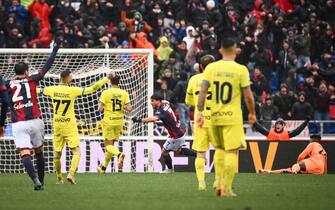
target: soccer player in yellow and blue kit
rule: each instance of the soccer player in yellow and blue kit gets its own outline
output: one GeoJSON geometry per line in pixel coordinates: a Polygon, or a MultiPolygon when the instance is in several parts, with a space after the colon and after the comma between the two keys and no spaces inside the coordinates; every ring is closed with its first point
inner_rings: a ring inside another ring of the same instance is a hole
{"type": "MultiPolygon", "coordinates": [[[[192,148],[197,152],[197,156],[195,160],[195,167],[197,178],[199,183],[198,188],[201,191],[206,190],[205,175],[205,156],[206,152],[209,148],[210,143],[213,138],[212,132],[210,126],[211,122],[210,121],[210,107],[208,107],[208,101],[203,112],[204,116],[204,123],[201,129],[196,121],[194,123],[194,138],[192,148]]],[[[185,101],[186,105],[195,106],[195,117],[199,111],[196,106],[198,101],[198,96],[200,92],[200,89],[203,78],[204,73],[203,72],[208,64],[214,62],[215,58],[211,55],[204,55],[200,60],[199,69],[200,73],[195,75],[190,78],[187,89],[186,94],[185,101]]],[[[207,99],[210,99],[211,93],[209,90],[207,94],[207,99]]]]}
{"type": "Polygon", "coordinates": [[[60,73],[60,79],[61,83],[58,85],[45,87],[40,89],[40,92],[48,96],[52,99],[53,109],[53,133],[54,165],[56,173],[57,179],[57,183],[63,183],[63,178],[61,172],[61,164],[60,159],[65,142],[70,149],[72,153],[72,157],[70,170],[67,179],[71,184],[77,184],[74,176],[79,164],[80,156],[80,150],[79,145],[80,143],[77,125],[75,116],[74,105],[76,98],[83,95],[90,94],[96,91],[104,86],[108,82],[108,78],[106,77],[99,81],[95,84],[89,87],[85,88],[73,87],[69,85],[72,80],[72,74],[70,70],[66,70],[60,73]]]}
{"type": "Polygon", "coordinates": [[[116,75],[110,78],[110,87],[108,90],[104,90],[100,98],[99,112],[104,112],[104,117],[102,122],[102,128],[104,143],[106,148],[104,164],[98,166],[97,171],[100,173],[105,173],[106,168],[113,155],[118,157],[118,170],[122,171],[124,156],[125,158],[125,154],[120,152],[117,147],[114,146],[114,142],[119,140],[119,137],[123,129],[124,123],[124,111],[131,112],[132,108],[130,101],[128,92],[119,88],[118,86],[119,82],[119,77],[116,75]]]}
{"type": "Polygon", "coordinates": [[[214,160],[216,175],[215,174],[217,186],[215,186],[217,195],[227,197],[236,196],[232,190],[232,185],[234,176],[237,170],[238,162],[238,151],[246,149],[246,144],[243,127],[243,122],[241,104],[241,95],[243,94],[249,113],[248,118],[249,124],[253,124],[256,120],[253,95],[250,88],[250,80],[248,70],[245,66],[241,65],[234,61],[236,57],[236,44],[234,40],[229,38],[222,40],[220,52],[223,56],[222,60],[214,62],[208,65],[204,74],[198,101],[198,114],[196,118],[199,127],[202,127],[204,122],[204,116],[203,112],[205,105],[206,96],[209,88],[211,88],[212,96],[210,100],[212,130],[214,138],[213,145],[215,148],[215,155],[214,160]]]}

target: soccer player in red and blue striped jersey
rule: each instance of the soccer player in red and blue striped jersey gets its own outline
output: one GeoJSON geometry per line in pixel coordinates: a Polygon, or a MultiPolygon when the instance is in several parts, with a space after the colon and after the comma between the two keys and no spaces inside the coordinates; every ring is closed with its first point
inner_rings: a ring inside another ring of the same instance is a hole
{"type": "Polygon", "coordinates": [[[169,137],[163,146],[162,152],[162,156],[167,167],[163,173],[168,173],[173,172],[172,161],[171,156],[170,158],[169,152],[172,151],[177,152],[186,156],[191,156],[196,157],[196,152],[186,147],[185,138],[185,131],[180,125],[180,123],[168,103],[163,103],[162,98],[159,94],[155,94],[151,96],[151,103],[152,107],[156,110],[153,117],[145,118],[141,119],[136,117],[132,118],[133,122],[141,122],[145,123],[154,122],[161,120],[164,126],[168,131],[169,137]]]}
{"type": "Polygon", "coordinates": [[[47,72],[51,67],[55,59],[60,43],[56,41],[52,52],[47,61],[37,74],[29,76],[29,68],[26,63],[20,62],[15,65],[14,70],[16,75],[14,79],[6,82],[6,84],[10,97],[9,104],[11,112],[13,136],[17,148],[20,152],[22,162],[28,174],[33,181],[35,186],[35,190],[43,190],[44,178],[44,169],[45,165],[43,153],[44,127],[44,122],[40,119],[41,115],[38,104],[36,88],[40,80],[42,80],[47,72]],[[34,149],[36,158],[38,175],[36,175],[32,162],[31,152],[29,150],[34,149]]]}

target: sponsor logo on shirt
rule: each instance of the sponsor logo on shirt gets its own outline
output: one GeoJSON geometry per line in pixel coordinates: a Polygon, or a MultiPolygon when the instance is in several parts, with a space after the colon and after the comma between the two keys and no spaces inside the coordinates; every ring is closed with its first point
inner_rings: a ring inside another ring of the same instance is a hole
{"type": "Polygon", "coordinates": [[[233,114],[233,112],[231,111],[228,111],[224,112],[217,112],[212,114],[213,117],[217,117],[228,116],[232,116],[233,114]]]}
{"type": "Polygon", "coordinates": [[[16,104],[13,105],[15,106],[13,106],[15,110],[18,110],[24,108],[32,107],[33,105],[34,104],[30,101],[24,104],[20,103],[16,104]]]}
{"type": "Polygon", "coordinates": [[[67,123],[71,121],[71,118],[55,118],[55,122],[58,123],[67,123]]]}

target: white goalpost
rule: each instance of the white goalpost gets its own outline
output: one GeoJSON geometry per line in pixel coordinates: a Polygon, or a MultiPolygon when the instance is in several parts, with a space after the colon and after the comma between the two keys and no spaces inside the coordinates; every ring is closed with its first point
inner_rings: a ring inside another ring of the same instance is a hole
{"type": "MultiPolygon", "coordinates": [[[[121,78],[119,86],[129,92],[131,104],[134,110],[129,114],[126,114],[126,122],[123,133],[118,144],[120,150],[126,154],[123,170],[125,172],[153,172],[153,124],[130,123],[133,116],[144,117],[152,116],[153,112],[150,102],[150,97],[153,93],[153,51],[150,49],[60,49],[54,63],[44,79],[40,82],[39,86],[42,87],[59,84],[59,74],[64,70],[70,70],[74,76],[73,86],[87,87],[92,85],[113,70],[121,78]]],[[[75,105],[77,124],[81,140],[81,159],[78,172],[94,172],[97,165],[103,161],[104,155],[104,149],[101,131],[101,121],[103,114],[97,111],[100,96],[102,91],[106,89],[107,85],[95,93],[77,98],[75,105]]],[[[7,80],[14,78],[14,65],[18,62],[22,61],[28,63],[30,74],[36,73],[45,63],[51,51],[50,49],[0,49],[0,73],[3,78],[7,80]]],[[[4,139],[0,140],[0,173],[9,173],[24,172],[19,155],[15,147],[11,130],[11,125],[8,118],[5,135],[4,139]]],[[[52,147],[52,104],[50,98],[41,94],[38,98],[43,120],[45,124],[45,141],[44,146],[47,172],[53,172],[52,147]]],[[[70,154],[67,148],[65,149],[62,158],[62,172],[68,171],[69,166],[70,154]]],[[[118,171],[116,162],[117,158],[111,161],[111,165],[107,167],[107,171],[118,171]]]]}

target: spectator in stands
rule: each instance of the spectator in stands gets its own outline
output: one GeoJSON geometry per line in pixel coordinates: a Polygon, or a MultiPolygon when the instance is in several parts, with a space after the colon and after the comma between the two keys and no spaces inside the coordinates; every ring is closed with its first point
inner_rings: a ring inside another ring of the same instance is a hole
{"type": "Polygon", "coordinates": [[[159,55],[158,58],[161,61],[165,61],[169,60],[170,56],[170,54],[171,54],[173,50],[169,45],[169,41],[164,35],[160,40],[160,44],[158,48],[157,49],[159,55]]]}
{"type": "Polygon", "coordinates": [[[329,111],[329,106],[330,94],[328,91],[327,86],[325,82],[321,82],[319,86],[319,88],[314,97],[315,97],[315,106],[314,119],[317,120],[330,120],[329,111]]]}
{"type": "Polygon", "coordinates": [[[255,66],[254,71],[253,75],[252,73],[251,84],[251,88],[255,96],[255,101],[258,102],[262,102],[262,97],[267,91],[267,83],[266,79],[262,73],[262,72],[259,66],[255,66]]]}
{"type": "Polygon", "coordinates": [[[173,100],[176,104],[178,111],[178,116],[182,127],[186,130],[189,128],[189,121],[190,123],[189,114],[189,108],[185,103],[185,99],[187,86],[188,82],[187,83],[188,78],[187,73],[183,72],[180,73],[180,78],[177,83],[173,91],[173,100]]]}
{"type": "Polygon", "coordinates": [[[317,65],[318,73],[322,79],[327,81],[331,82],[335,80],[335,55],[332,55],[330,51],[326,51],[321,57],[321,61],[319,65],[317,65]]]}
{"type": "Polygon", "coordinates": [[[329,106],[329,112],[330,118],[331,120],[335,120],[335,86],[333,85],[329,85],[329,89],[328,87],[330,95],[329,106]]]}
{"type": "Polygon", "coordinates": [[[29,5],[28,9],[30,13],[31,13],[33,18],[37,18],[40,19],[40,27],[41,29],[46,28],[50,29],[51,27],[51,26],[49,22],[49,17],[51,13],[52,9],[45,1],[46,0],[34,0],[34,2],[33,3],[29,5]]]}
{"type": "Polygon", "coordinates": [[[16,24],[23,28],[27,19],[28,15],[28,13],[24,6],[22,5],[21,4],[20,0],[12,0],[11,3],[11,4],[8,8],[7,6],[6,13],[8,15],[14,15],[15,21],[16,19],[16,24]]]}
{"type": "Polygon", "coordinates": [[[312,105],[308,102],[306,102],[305,97],[305,92],[299,92],[298,97],[298,101],[293,104],[292,110],[292,114],[291,118],[294,120],[305,120],[312,117],[313,111],[312,105]]]}
{"type": "Polygon", "coordinates": [[[293,69],[295,69],[296,65],[298,62],[297,58],[293,49],[290,48],[289,43],[288,41],[284,41],[282,47],[282,48],[279,52],[278,57],[279,58],[275,61],[277,65],[279,65],[278,73],[279,75],[279,80],[282,82],[288,76],[288,72],[293,69]]]}
{"type": "Polygon", "coordinates": [[[186,35],[183,39],[183,41],[185,41],[187,46],[187,50],[189,51],[195,40],[194,35],[196,33],[194,27],[192,26],[188,26],[186,29],[186,35]]]}
{"type": "Polygon", "coordinates": [[[168,86],[167,81],[163,80],[161,82],[160,88],[156,93],[160,95],[161,97],[162,95],[163,100],[169,101],[170,103],[171,108],[173,106],[171,106],[172,104],[172,100],[171,100],[173,95],[173,91],[168,89],[168,86]]]}
{"type": "Polygon", "coordinates": [[[297,68],[307,68],[311,65],[310,54],[311,42],[311,38],[309,34],[309,32],[307,28],[303,28],[301,31],[301,34],[296,37],[294,44],[294,49],[297,55],[298,62],[297,64],[297,68]]]}
{"type": "Polygon", "coordinates": [[[174,26],[172,28],[172,34],[174,35],[178,42],[181,42],[186,35],[186,29],[181,25],[179,20],[175,20],[174,22],[174,26]]]}
{"type": "Polygon", "coordinates": [[[277,119],[279,116],[279,112],[278,107],[273,104],[273,100],[271,96],[269,95],[268,95],[265,102],[260,108],[260,120],[262,121],[262,125],[267,129],[270,129],[271,125],[271,121],[277,119]]]}
{"type": "Polygon", "coordinates": [[[274,105],[276,105],[278,107],[279,111],[281,117],[285,119],[290,119],[291,113],[291,109],[295,101],[295,99],[293,93],[290,91],[289,90],[286,84],[285,83],[280,85],[280,92],[274,96],[274,105]]]}
{"type": "Polygon", "coordinates": [[[157,81],[160,83],[162,83],[162,79],[163,80],[167,82],[167,88],[170,90],[174,90],[175,87],[177,82],[174,78],[172,74],[172,73],[171,69],[167,69],[169,68],[165,69],[163,73],[161,78],[157,81]]]}
{"type": "Polygon", "coordinates": [[[153,49],[154,53],[154,54],[157,58],[159,55],[153,44],[148,40],[147,35],[147,34],[143,32],[139,32],[138,34],[134,33],[131,33],[130,36],[130,47],[133,48],[141,48],[145,49],[145,48],[149,49],[153,49]]]}
{"type": "Polygon", "coordinates": [[[66,21],[64,22],[70,23],[79,18],[79,15],[72,6],[70,0],[63,0],[65,1],[61,2],[53,8],[52,12],[50,16],[51,16],[50,20],[52,25],[56,25],[55,21],[58,17],[59,18],[66,21]]]}
{"type": "Polygon", "coordinates": [[[33,48],[49,48],[49,45],[52,39],[52,35],[49,30],[48,28],[43,28],[39,30],[38,37],[37,37],[33,39],[28,42],[28,45],[33,48]]]}
{"type": "Polygon", "coordinates": [[[124,22],[120,22],[117,29],[113,32],[113,36],[115,36],[118,43],[118,44],[122,44],[124,40],[125,41],[128,41],[130,37],[130,32],[128,28],[127,28],[125,23],[124,22]]]}
{"type": "Polygon", "coordinates": [[[126,13],[127,12],[123,11],[121,13],[121,20],[126,24],[128,28],[131,32],[135,32],[137,34],[141,32],[144,32],[148,34],[152,31],[152,27],[146,22],[143,20],[142,15],[142,14],[138,11],[134,13],[134,18],[128,18],[126,17],[126,13]]]}
{"type": "Polygon", "coordinates": [[[161,66],[161,72],[167,70],[165,69],[170,69],[172,72],[173,77],[175,78],[179,77],[181,71],[184,70],[185,70],[182,64],[178,58],[177,59],[177,54],[175,52],[171,52],[169,56],[169,59],[163,62],[161,66]]]}
{"type": "Polygon", "coordinates": [[[287,84],[289,90],[293,90],[291,91],[296,92],[297,86],[297,76],[296,71],[295,69],[291,69],[290,71],[289,69],[288,76],[286,78],[285,82],[284,80],[285,84],[287,84]]]}

